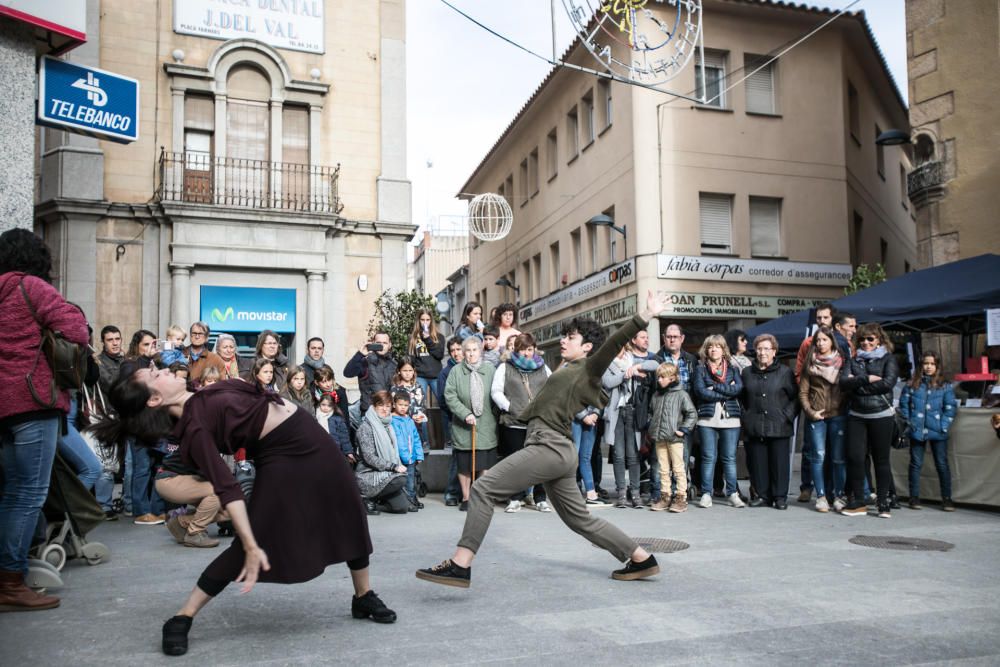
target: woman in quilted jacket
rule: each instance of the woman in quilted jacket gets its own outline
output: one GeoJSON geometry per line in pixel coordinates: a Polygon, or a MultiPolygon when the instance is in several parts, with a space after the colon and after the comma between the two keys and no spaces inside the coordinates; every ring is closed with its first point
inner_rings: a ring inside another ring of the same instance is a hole
{"type": "Polygon", "coordinates": [[[939,355],[933,352],[922,354],[920,374],[915,373],[912,380],[904,388],[900,397],[899,409],[910,425],[909,508],[920,510],[920,478],[926,446],[930,446],[939,480],[943,511],[953,511],[951,476],[947,456],[949,430],[957,411],[957,404],[952,385],[945,381],[939,355]]]}
{"type": "Polygon", "coordinates": [[[68,393],[54,385],[52,373],[44,355],[38,353],[41,343],[41,327],[60,332],[71,343],[88,345],[87,323],[80,309],[68,303],[50,283],[51,257],[49,250],[38,236],[25,229],[11,229],[0,235],[0,325],[5,333],[0,339],[0,446],[4,472],[0,516],[0,611],[30,611],[58,607],[60,598],[35,592],[26,587],[27,555],[40,511],[46,498],[59,435],[70,404],[68,393]]]}

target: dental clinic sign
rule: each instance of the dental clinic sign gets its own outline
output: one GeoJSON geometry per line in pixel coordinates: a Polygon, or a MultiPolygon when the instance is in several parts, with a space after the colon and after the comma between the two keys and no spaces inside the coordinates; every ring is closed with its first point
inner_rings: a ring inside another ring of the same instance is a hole
{"type": "Polygon", "coordinates": [[[122,143],[137,141],[139,121],[139,81],[97,68],[83,66],[46,56],[40,59],[37,110],[37,123],[77,133],[122,143]]]}
{"type": "MultiPolygon", "coordinates": [[[[174,0],[174,32],[221,40],[245,38],[255,39],[274,47],[316,53],[324,53],[324,0],[174,0]]],[[[357,12],[367,11],[358,3],[353,3],[357,12]]]]}
{"type": "Polygon", "coordinates": [[[213,331],[234,332],[251,332],[255,333],[268,329],[281,333],[291,333],[296,331],[296,289],[254,288],[223,286],[200,286],[200,319],[208,324],[213,331]]]}

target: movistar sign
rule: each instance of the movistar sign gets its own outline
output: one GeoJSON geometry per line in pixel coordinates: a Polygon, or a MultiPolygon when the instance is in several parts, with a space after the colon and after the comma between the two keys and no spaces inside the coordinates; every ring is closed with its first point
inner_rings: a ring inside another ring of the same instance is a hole
{"type": "Polygon", "coordinates": [[[270,329],[280,333],[294,333],[296,328],[296,289],[255,288],[220,286],[201,286],[200,291],[200,319],[208,324],[213,331],[237,332],[258,332],[265,329],[270,329]]]}
{"type": "Polygon", "coordinates": [[[95,68],[82,66],[45,55],[40,61],[37,123],[78,133],[123,143],[129,143],[138,139],[139,109],[139,83],[134,79],[95,68]]]}

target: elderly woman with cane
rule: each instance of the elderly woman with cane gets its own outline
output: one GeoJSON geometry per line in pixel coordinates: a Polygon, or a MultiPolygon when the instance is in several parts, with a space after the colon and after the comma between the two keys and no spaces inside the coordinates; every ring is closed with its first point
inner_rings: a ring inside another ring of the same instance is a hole
{"type": "Polygon", "coordinates": [[[445,400],[451,413],[452,442],[456,453],[459,481],[462,492],[462,500],[459,506],[460,512],[468,509],[470,489],[475,474],[484,472],[497,463],[497,426],[490,394],[495,369],[492,364],[482,362],[483,341],[472,335],[462,342],[464,361],[456,365],[448,376],[444,392],[445,400]]]}
{"type": "Polygon", "coordinates": [[[372,548],[365,511],[353,472],[312,415],[270,393],[238,380],[220,381],[195,393],[188,392],[185,381],[149,364],[125,363],[109,397],[120,419],[105,420],[93,427],[100,442],[119,442],[131,436],[141,443],[154,443],[168,436],[177,443],[181,462],[199,471],[210,483],[232,522],[238,537],[205,570],[179,611],[163,625],[162,650],[169,655],[183,655],[188,649],[188,636],[194,616],[232,581],[242,582],[242,592],[249,592],[257,582],[298,583],[318,578],[329,564],[345,562],[350,570],[354,591],[351,606],[352,617],[384,623],[395,622],[396,616],[369,587],[368,563],[372,548]],[[239,484],[218,454],[230,454],[243,447],[256,466],[252,505],[248,507],[239,484]]]}

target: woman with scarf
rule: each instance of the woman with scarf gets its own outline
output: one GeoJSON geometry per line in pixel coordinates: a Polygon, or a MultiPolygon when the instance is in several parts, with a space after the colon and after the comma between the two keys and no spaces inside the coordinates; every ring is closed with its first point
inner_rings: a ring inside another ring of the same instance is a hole
{"type": "Polygon", "coordinates": [[[870,452],[875,470],[878,517],[891,519],[890,496],[892,477],[890,462],[891,441],[894,436],[895,423],[892,399],[894,386],[899,376],[898,364],[892,353],[892,345],[879,323],[860,324],[855,334],[855,356],[843,366],[839,382],[840,387],[847,395],[848,418],[847,423],[847,485],[853,495],[841,513],[847,516],[861,516],[867,514],[867,499],[864,493],[866,454],[870,452]]]}
{"type": "Polygon", "coordinates": [[[391,421],[392,400],[388,391],[380,390],[372,395],[371,404],[357,431],[358,453],[358,462],[355,473],[363,498],[378,510],[396,514],[406,514],[410,503],[403,490],[406,482],[407,469],[401,462],[391,421]]]}
{"type": "Polygon", "coordinates": [[[164,370],[144,364],[126,363],[108,397],[120,418],[104,420],[94,427],[98,441],[112,443],[128,438],[151,443],[168,436],[178,444],[180,462],[208,480],[234,525],[238,537],[206,568],[180,610],[164,624],[162,646],[167,655],[182,655],[187,651],[189,632],[195,615],[232,581],[242,582],[242,592],[249,592],[257,581],[288,584],[309,581],[321,575],[329,564],[345,562],[350,570],[354,591],[351,607],[352,617],[390,624],[397,618],[369,587],[368,561],[372,550],[364,509],[349,466],[311,415],[250,384],[231,380],[218,382],[195,393],[188,392],[185,381],[164,370]],[[248,507],[240,486],[220,455],[233,453],[243,447],[256,465],[252,504],[248,507]]]}
{"type": "Polygon", "coordinates": [[[220,333],[215,341],[214,351],[222,361],[222,366],[220,373],[220,380],[237,379],[251,371],[253,364],[252,359],[240,357],[237,351],[237,344],[235,339],[232,335],[225,333],[220,333]]]}
{"type": "Polygon", "coordinates": [[[756,337],[753,343],[756,356],[754,364],[742,371],[743,396],[742,423],[751,480],[759,496],[753,506],[771,506],[779,510],[786,510],[790,471],[788,465],[793,427],[798,412],[797,391],[793,371],[775,360],[779,344],[771,334],[763,334],[756,337]]]}
{"type": "Polygon", "coordinates": [[[467,511],[473,470],[472,457],[473,431],[475,432],[475,470],[477,474],[484,472],[497,463],[497,424],[493,413],[490,393],[495,369],[492,364],[482,362],[483,341],[473,335],[461,342],[465,361],[456,365],[449,374],[445,385],[444,396],[451,415],[452,442],[457,462],[459,482],[462,493],[462,500],[459,506],[460,511],[467,511]]]}
{"type": "Polygon", "coordinates": [[[701,442],[701,495],[698,505],[703,508],[712,507],[712,483],[717,456],[722,460],[726,494],[732,506],[737,508],[746,506],[740,498],[736,475],[736,451],[740,433],[741,406],[738,399],[743,389],[742,378],[736,366],[730,362],[730,351],[722,335],[711,335],[704,340],[699,353],[701,361],[695,368],[692,380],[692,392],[699,416],[697,427],[701,442]]]}
{"type": "MultiPolygon", "coordinates": [[[[519,418],[521,414],[545,383],[551,373],[541,356],[537,354],[535,340],[531,334],[514,335],[514,349],[507,361],[496,368],[492,382],[490,394],[493,401],[500,411],[499,441],[498,452],[501,457],[506,457],[522,449],[526,438],[527,424],[519,418]]],[[[533,490],[533,502],[536,509],[543,512],[551,511],[543,485],[538,483],[533,490]]],[[[518,512],[531,489],[518,492],[509,498],[506,512],[518,512]]],[[[585,468],[590,471],[589,457],[585,466],[581,455],[581,471],[585,468]]],[[[593,493],[593,476],[588,492],[593,493]]]]}
{"type": "Polygon", "coordinates": [[[843,498],[846,477],[845,446],[846,419],[839,383],[840,373],[845,361],[839,351],[833,330],[827,327],[820,327],[815,333],[807,350],[799,383],[799,399],[806,416],[807,459],[812,472],[816,491],[815,510],[824,514],[830,510],[828,495],[832,495],[834,511],[839,511],[847,505],[843,498]],[[831,463],[833,489],[825,489],[824,464],[828,457],[831,463]]]}

